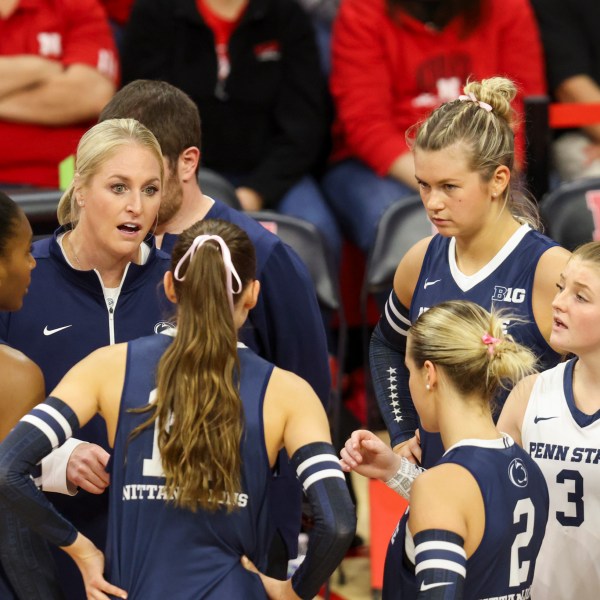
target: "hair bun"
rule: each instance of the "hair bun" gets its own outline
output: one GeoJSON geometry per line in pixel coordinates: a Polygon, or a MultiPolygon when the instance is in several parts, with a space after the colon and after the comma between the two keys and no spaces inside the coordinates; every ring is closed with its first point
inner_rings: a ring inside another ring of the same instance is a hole
{"type": "Polygon", "coordinates": [[[471,81],[466,84],[464,88],[464,92],[467,96],[471,93],[480,101],[488,104],[492,107],[492,111],[500,118],[505,119],[511,126],[515,120],[515,113],[511,106],[512,100],[516,97],[517,89],[514,83],[508,79],[501,77],[493,77],[479,81],[471,81]]]}

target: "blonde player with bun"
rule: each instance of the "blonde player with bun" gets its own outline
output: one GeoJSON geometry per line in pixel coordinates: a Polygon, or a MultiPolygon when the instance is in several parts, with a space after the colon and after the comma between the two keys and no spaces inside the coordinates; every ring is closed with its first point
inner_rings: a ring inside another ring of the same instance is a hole
{"type": "Polygon", "coordinates": [[[371,340],[370,361],[377,400],[394,447],[408,456],[419,458],[426,467],[435,464],[443,452],[439,437],[421,429],[421,450],[413,437],[419,423],[408,387],[404,358],[407,335],[411,325],[421,313],[445,300],[469,300],[485,308],[508,309],[515,319],[505,321],[505,328],[516,340],[533,351],[541,368],[555,365],[561,357],[548,344],[552,323],[550,304],[556,280],[568,257],[568,252],[536,230],[538,219],[535,208],[518,189],[515,162],[512,101],[516,94],[516,86],[506,78],[497,77],[485,80],[468,82],[461,97],[442,105],[411,132],[416,179],[425,209],[438,233],[415,244],[402,258],[396,272],[393,290],[371,340]]]}
{"type": "Polygon", "coordinates": [[[432,599],[445,600],[508,597],[529,598],[536,560],[542,541],[548,515],[548,494],[540,468],[511,437],[498,431],[493,420],[494,397],[501,387],[513,384],[534,370],[535,358],[532,352],[503,333],[503,315],[488,312],[473,302],[451,301],[439,304],[421,315],[413,325],[408,336],[406,364],[410,374],[410,391],[422,424],[428,431],[440,433],[446,451],[434,467],[420,474],[407,468],[407,458],[400,456],[369,431],[355,431],[342,450],[342,467],[370,477],[378,478],[403,495],[410,493],[410,506],[392,537],[386,559],[383,589],[383,600],[432,599]]]}

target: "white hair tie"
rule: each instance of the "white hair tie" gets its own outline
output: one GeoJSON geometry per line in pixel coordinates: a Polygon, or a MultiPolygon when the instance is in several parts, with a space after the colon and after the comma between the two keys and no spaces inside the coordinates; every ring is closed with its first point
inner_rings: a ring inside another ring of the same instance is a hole
{"type": "Polygon", "coordinates": [[[233,294],[239,294],[242,290],[242,284],[239,276],[232,262],[230,250],[225,242],[220,236],[203,234],[196,237],[193,241],[188,249],[178,262],[174,271],[174,278],[178,281],[184,281],[186,276],[179,276],[179,272],[186,260],[191,261],[195,253],[202,245],[208,241],[213,241],[217,242],[221,250],[222,258],[225,265],[227,293],[232,313],[234,309],[233,294]],[[234,290],[232,284],[232,278],[235,278],[237,285],[237,290],[234,290]]]}

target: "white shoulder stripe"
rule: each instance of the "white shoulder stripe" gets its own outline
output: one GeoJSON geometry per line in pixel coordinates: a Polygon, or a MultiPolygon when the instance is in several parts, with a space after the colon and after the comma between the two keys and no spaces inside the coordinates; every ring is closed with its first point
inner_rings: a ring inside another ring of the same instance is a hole
{"type": "Polygon", "coordinates": [[[443,541],[427,541],[419,544],[415,547],[415,555],[425,551],[432,550],[438,550],[454,552],[455,553],[466,559],[466,553],[463,547],[455,543],[443,541]]]}
{"type": "Polygon", "coordinates": [[[308,477],[302,484],[305,491],[314,483],[323,479],[330,478],[340,478],[345,481],[345,477],[343,473],[341,469],[329,469],[321,470],[308,477]]]}
{"type": "MultiPolygon", "coordinates": [[[[391,328],[395,330],[398,333],[404,336],[407,336],[408,331],[399,327],[396,323],[391,317],[389,311],[390,302],[386,302],[385,309],[384,308],[386,319],[391,328]]],[[[408,322],[409,327],[411,322],[408,322]]]]}
{"type": "Polygon", "coordinates": [[[51,406],[47,404],[38,404],[35,408],[43,411],[50,415],[60,425],[63,430],[67,439],[72,436],[72,429],[67,419],[57,410],[51,406]]]}
{"type": "Polygon", "coordinates": [[[454,572],[460,575],[464,578],[466,577],[466,567],[450,560],[438,559],[432,559],[418,562],[415,568],[415,575],[425,570],[432,569],[440,569],[454,572]]]}
{"type": "Polygon", "coordinates": [[[56,434],[52,428],[40,418],[30,414],[28,414],[22,417],[21,421],[27,422],[41,430],[46,436],[50,442],[53,449],[59,446],[59,440],[56,434]]]}
{"type": "Polygon", "coordinates": [[[299,477],[304,470],[316,464],[323,462],[334,462],[339,465],[339,460],[335,454],[329,453],[324,453],[309,458],[303,461],[297,468],[296,472],[299,477]]]}

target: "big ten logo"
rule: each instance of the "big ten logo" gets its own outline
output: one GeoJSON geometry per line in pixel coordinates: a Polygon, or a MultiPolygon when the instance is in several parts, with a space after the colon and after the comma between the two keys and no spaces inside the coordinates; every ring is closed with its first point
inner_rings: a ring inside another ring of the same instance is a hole
{"type": "Polygon", "coordinates": [[[39,47],[39,55],[46,57],[61,57],[62,53],[62,39],[60,33],[50,32],[40,32],[37,36],[39,47]]]}
{"type": "Polygon", "coordinates": [[[526,290],[520,288],[516,288],[500,286],[494,286],[494,292],[491,298],[492,301],[500,302],[517,303],[524,303],[526,296],[526,290]]]}
{"type": "Polygon", "coordinates": [[[594,224],[593,239],[595,241],[600,241],[600,190],[591,190],[586,192],[585,196],[586,198],[586,204],[592,215],[594,224]]]}

